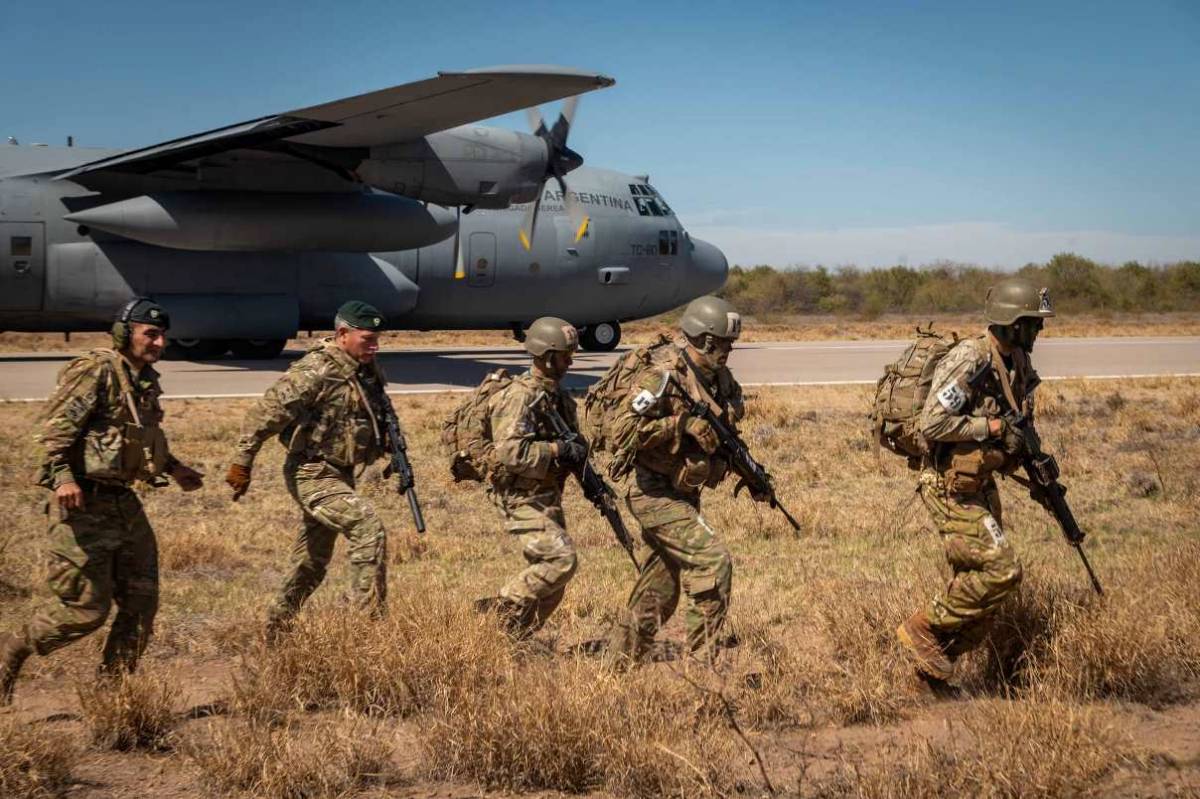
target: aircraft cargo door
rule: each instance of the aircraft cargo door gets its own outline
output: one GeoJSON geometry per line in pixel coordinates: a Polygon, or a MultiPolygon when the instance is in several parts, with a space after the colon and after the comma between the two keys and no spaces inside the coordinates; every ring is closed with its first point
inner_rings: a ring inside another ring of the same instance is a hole
{"type": "Polygon", "coordinates": [[[497,246],[495,233],[476,232],[469,235],[469,257],[466,265],[468,284],[472,286],[491,286],[495,281],[497,246]]]}
{"type": "Polygon", "coordinates": [[[45,275],[44,224],[40,222],[26,223],[0,222],[0,310],[38,310],[42,309],[45,275]]]}

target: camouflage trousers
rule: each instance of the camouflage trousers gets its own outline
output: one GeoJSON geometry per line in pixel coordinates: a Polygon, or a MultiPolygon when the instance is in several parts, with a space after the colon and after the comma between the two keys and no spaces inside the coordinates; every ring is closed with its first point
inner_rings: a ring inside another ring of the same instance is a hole
{"type": "Polygon", "coordinates": [[[1016,590],[1022,578],[1022,568],[1002,527],[1002,512],[999,494],[994,481],[989,481],[981,492],[969,494],[949,494],[936,472],[928,471],[922,474],[920,490],[922,499],[941,537],[946,558],[952,570],[952,577],[946,589],[932,600],[927,612],[934,631],[945,644],[948,654],[959,655],[976,646],[988,633],[992,616],[1002,601],[1016,590]]]}
{"type": "Polygon", "coordinates": [[[294,544],[292,552],[293,569],[268,612],[273,623],[283,621],[292,617],[324,579],[339,534],[345,537],[349,543],[350,578],[348,597],[355,606],[382,614],[386,599],[386,536],[382,523],[371,504],[356,493],[352,468],[340,469],[322,461],[303,463],[288,460],[284,467],[284,476],[288,491],[303,511],[303,527],[294,544]]]}
{"type": "Polygon", "coordinates": [[[497,492],[492,496],[504,514],[506,532],[518,536],[522,546],[522,554],[527,564],[526,568],[511,578],[499,591],[499,597],[529,611],[528,629],[539,629],[562,601],[566,586],[577,570],[577,556],[575,546],[565,529],[565,521],[561,503],[561,492],[555,487],[537,489],[528,495],[515,492],[497,492]]]}
{"type": "Polygon", "coordinates": [[[732,579],[732,560],[728,549],[717,540],[715,532],[699,512],[698,497],[689,497],[672,488],[667,478],[639,468],[636,481],[627,498],[628,507],[641,526],[644,540],[652,551],[642,566],[628,602],[627,609],[613,631],[608,650],[610,663],[637,662],[645,656],[661,626],[675,613],[682,591],[688,598],[686,621],[689,648],[694,651],[710,647],[724,621],[730,600],[732,579]]]}
{"type": "Polygon", "coordinates": [[[133,669],[151,637],[159,599],[158,543],[137,495],[129,489],[96,489],[85,489],[83,508],[67,511],[51,506],[48,548],[47,581],[53,599],[38,608],[25,629],[26,640],[42,656],[90,634],[104,624],[113,605],[117,608],[103,651],[103,667],[133,669]]]}

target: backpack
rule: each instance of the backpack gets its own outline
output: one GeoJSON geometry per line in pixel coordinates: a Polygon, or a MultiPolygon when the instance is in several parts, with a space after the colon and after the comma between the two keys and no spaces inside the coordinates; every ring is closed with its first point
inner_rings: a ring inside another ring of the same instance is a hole
{"type": "Polygon", "coordinates": [[[877,381],[871,416],[872,433],[876,443],[876,453],[880,445],[897,454],[908,458],[910,468],[919,468],[920,461],[928,452],[928,445],[920,431],[920,418],[928,396],[937,364],[960,340],[957,333],[952,332],[947,337],[934,332],[931,322],[928,328],[916,328],[916,338],[896,361],[886,366],[883,376],[877,381]]]}
{"type": "Polygon", "coordinates": [[[450,460],[450,470],[455,482],[466,480],[481,482],[489,478],[496,468],[490,421],[491,399],[512,383],[513,379],[506,369],[501,368],[489,373],[480,384],[450,414],[443,422],[441,436],[442,447],[450,460]]]}
{"type": "Polygon", "coordinates": [[[610,458],[608,474],[615,479],[620,479],[632,466],[634,453],[628,442],[622,442],[616,433],[615,425],[625,401],[630,395],[640,373],[651,365],[657,351],[671,344],[672,336],[660,332],[651,344],[624,353],[600,379],[588,389],[583,401],[582,428],[590,444],[591,452],[606,453],[610,458]]]}

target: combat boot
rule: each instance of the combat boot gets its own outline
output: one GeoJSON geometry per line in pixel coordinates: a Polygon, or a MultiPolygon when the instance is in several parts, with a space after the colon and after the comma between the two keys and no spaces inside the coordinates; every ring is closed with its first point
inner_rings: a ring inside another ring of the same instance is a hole
{"type": "Polygon", "coordinates": [[[5,706],[11,703],[14,687],[24,662],[33,652],[23,633],[19,635],[5,633],[0,639],[0,706],[5,706]]]}
{"type": "Polygon", "coordinates": [[[901,624],[896,631],[897,637],[916,663],[916,667],[924,675],[937,681],[946,682],[953,674],[953,664],[944,651],[940,642],[931,627],[928,615],[922,610],[915,613],[901,624]]]}

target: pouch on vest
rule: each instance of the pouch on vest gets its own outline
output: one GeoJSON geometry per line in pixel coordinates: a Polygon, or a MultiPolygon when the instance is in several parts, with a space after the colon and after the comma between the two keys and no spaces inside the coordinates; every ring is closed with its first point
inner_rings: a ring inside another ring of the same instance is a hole
{"type": "Polygon", "coordinates": [[[947,489],[950,493],[963,494],[977,493],[987,484],[993,473],[1003,467],[1006,459],[1002,451],[992,446],[976,444],[960,444],[955,446],[949,455],[943,476],[947,489]]]}

